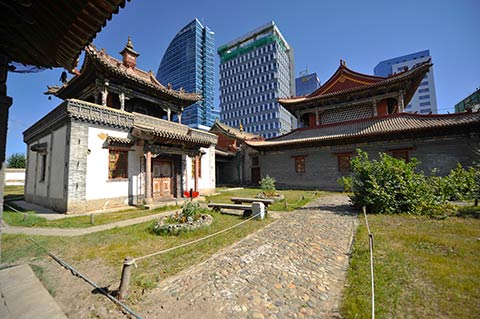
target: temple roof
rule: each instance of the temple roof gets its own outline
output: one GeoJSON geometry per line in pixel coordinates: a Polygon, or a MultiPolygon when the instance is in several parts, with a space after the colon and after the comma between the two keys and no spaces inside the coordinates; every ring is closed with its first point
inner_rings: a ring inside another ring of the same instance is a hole
{"type": "Polygon", "coordinates": [[[13,61],[28,65],[33,65],[41,67],[63,67],[71,71],[75,66],[79,55],[83,47],[92,41],[95,36],[112,16],[119,11],[119,7],[124,7],[126,0],[43,0],[41,1],[0,1],[0,23],[2,27],[0,34],[0,53],[4,53],[13,61]]]}
{"type": "Polygon", "coordinates": [[[297,110],[305,108],[310,105],[314,105],[333,104],[343,102],[347,99],[354,99],[357,97],[373,96],[389,89],[405,91],[405,105],[411,99],[421,81],[432,65],[429,61],[420,63],[411,69],[393,75],[389,77],[381,77],[363,74],[349,69],[344,61],[340,61],[340,65],[331,78],[315,91],[305,96],[279,99],[279,103],[288,109],[292,113],[297,110]]]}
{"type": "MultiPolygon", "coordinates": [[[[138,113],[131,113],[79,100],[69,99],[60,104],[60,105],[34,124],[24,132],[24,141],[28,143],[51,129],[58,126],[63,125],[65,121],[77,121],[100,125],[106,127],[113,127],[130,131],[133,137],[154,141],[159,141],[172,145],[190,147],[197,147],[215,145],[217,142],[217,136],[207,132],[190,128],[184,125],[138,113]]],[[[132,139],[124,139],[107,136],[107,143],[120,144],[128,144],[132,143],[132,139]]]]}
{"type": "MultiPolygon", "coordinates": [[[[85,84],[82,79],[97,71],[103,73],[108,76],[126,80],[132,84],[140,87],[149,91],[152,96],[168,101],[175,105],[182,106],[188,106],[203,98],[195,93],[187,93],[181,90],[174,90],[161,84],[155,77],[152,71],[144,71],[138,68],[125,66],[123,62],[113,57],[106,53],[105,49],[98,50],[92,43],[85,48],[85,60],[79,74],[74,77],[64,85],[60,87],[49,87],[47,94],[53,94],[58,97],[65,99],[70,98],[75,98],[74,93],[81,89],[85,84]]],[[[92,81],[87,81],[90,85],[92,81]]]]}
{"type": "Polygon", "coordinates": [[[264,141],[246,141],[246,144],[258,150],[271,150],[333,145],[354,143],[361,141],[367,141],[372,139],[391,138],[392,136],[407,137],[418,137],[424,134],[431,136],[448,132],[470,128],[477,132],[480,131],[480,112],[474,113],[463,113],[436,115],[423,115],[407,113],[402,113],[379,117],[375,117],[344,122],[328,124],[313,128],[305,128],[297,129],[287,134],[264,141]]]}
{"type": "Polygon", "coordinates": [[[229,126],[217,120],[216,120],[213,126],[211,127],[210,132],[214,132],[216,131],[221,132],[230,137],[242,140],[263,140],[263,137],[260,136],[252,133],[245,132],[235,128],[229,126]]]}

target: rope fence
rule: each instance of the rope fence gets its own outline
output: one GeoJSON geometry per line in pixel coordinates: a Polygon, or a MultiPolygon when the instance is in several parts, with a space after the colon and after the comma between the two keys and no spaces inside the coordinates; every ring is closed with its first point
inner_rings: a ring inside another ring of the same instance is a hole
{"type": "Polygon", "coordinates": [[[250,221],[255,218],[259,217],[263,213],[259,212],[245,220],[224,229],[203,237],[166,249],[135,258],[133,257],[127,257],[124,259],[121,278],[119,291],[118,295],[119,299],[123,299],[127,296],[131,274],[132,265],[133,266],[137,267],[137,262],[145,259],[163,254],[185,247],[189,246],[208,239],[226,232],[235,228],[250,221]]]}
{"type": "Polygon", "coordinates": [[[73,275],[82,279],[93,287],[98,291],[104,295],[113,302],[120,307],[126,312],[131,315],[137,319],[144,319],[136,313],[126,305],[116,298],[110,294],[103,288],[99,286],[84,275],[79,272],[71,266],[66,262],[54,254],[49,251],[34,239],[30,237],[28,239],[34,243],[40,248],[45,251],[48,255],[63,267],[71,272],[73,275]]]}
{"type": "Polygon", "coordinates": [[[366,224],[369,238],[370,263],[370,267],[371,287],[371,302],[372,306],[371,313],[371,318],[374,319],[375,317],[375,297],[374,276],[374,262],[373,257],[374,237],[372,233],[371,233],[366,213],[366,207],[364,206],[363,205],[362,209],[366,224]]]}

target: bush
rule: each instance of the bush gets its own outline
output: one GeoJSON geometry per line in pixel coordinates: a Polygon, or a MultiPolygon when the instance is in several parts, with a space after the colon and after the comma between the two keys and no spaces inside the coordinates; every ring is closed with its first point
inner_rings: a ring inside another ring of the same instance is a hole
{"type": "Polygon", "coordinates": [[[448,201],[471,199],[475,197],[477,192],[477,183],[479,172],[474,168],[464,169],[460,163],[459,163],[455,169],[451,170],[449,174],[445,177],[431,176],[429,182],[435,193],[441,200],[448,201]]]}
{"type": "Polygon", "coordinates": [[[10,168],[25,168],[26,166],[26,159],[24,154],[22,153],[13,153],[7,160],[7,166],[10,168]]]}
{"type": "Polygon", "coordinates": [[[380,160],[369,161],[367,153],[357,149],[358,155],[351,160],[352,173],[351,181],[347,178],[342,181],[344,185],[351,185],[351,189],[354,193],[351,197],[353,204],[358,207],[366,206],[368,210],[383,213],[433,214],[438,212],[433,208],[443,203],[434,192],[427,179],[424,175],[416,172],[416,168],[419,163],[415,158],[408,163],[403,160],[394,158],[384,153],[380,154],[380,160]]]}
{"type": "Polygon", "coordinates": [[[262,190],[265,194],[267,196],[271,197],[275,195],[275,190],[276,192],[275,185],[276,180],[268,175],[266,175],[259,183],[262,190]]]}

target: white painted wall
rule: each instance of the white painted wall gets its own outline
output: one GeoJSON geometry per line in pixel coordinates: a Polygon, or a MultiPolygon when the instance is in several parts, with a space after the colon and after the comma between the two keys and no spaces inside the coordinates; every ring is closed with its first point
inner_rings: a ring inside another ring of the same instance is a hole
{"type": "Polygon", "coordinates": [[[46,162],[45,179],[41,182],[42,166],[42,154],[35,152],[32,153],[36,163],[34,172],[36,185],[36,189],[34,191],[36,196],[47,197],[47,188],[49,180],[50,172],[49,173],[50,168],[48,164],[50,159],[52,155],[50,151],[51,135],[46,136],[41,138],[36,142],[40,144],[43,143],[48,143],[47,150],[46,162]]]}
{"type": "Polygon", "coordinates": [[[64,181],[65,173],[65,165],[66,143],[66,126],[64,126],[59,129],[53,132],[53,140],[52,155],[51,159],[48,159],[51,164],[51,171],[49,183],[50,183],[49,197],[56,199],[63,199],[64,197],[65,179],[64,181]]]}
{"type": "Polygon", "coordinates": [[[5,185],[23,185],[25,181],[25,169],[7,168],[5,172],[5,185]]]}
{"type": "Polygon", "coordinates": [[[90,200],[121,197],[129,195],[129,180],[132,175],[132,170],[135,166],[135,162],[138,161],[138,156],[135,155],[136,152],[129,152],[128,164],[129,172],[129,179],[117,180],[109,180],[108,176],[109,154],[109,150],[104,147],[107,135],[117,137],[124,138],[128,137],[128,132],[118,131],[110,129],[89,127],[88,140],[88,148],[90,152],[87,157],[86,195],[86,200],[90,200]]]}
{"type": "MultiPolygon", "coordinates": [[[[216,147],[212,146],[208,148],[201,148],[201,151],[206,153],[202,156],[201,163],[201,176],[198,182],[198,187],[201,194],[207,193],[215,189],[215,148],[216,147]]],[[[191,187],[193,189],[195,184],[194,177],[192,173],[192,163],[194,162],[194,158],[186,157],[186,169],[184,177],[186,181],[183,186],[184,190],[188,191],[191,187]]]]}

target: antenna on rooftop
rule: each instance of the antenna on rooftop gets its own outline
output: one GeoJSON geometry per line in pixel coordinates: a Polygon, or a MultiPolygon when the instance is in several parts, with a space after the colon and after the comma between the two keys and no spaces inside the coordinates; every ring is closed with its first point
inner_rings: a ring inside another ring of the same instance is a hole
{"type": "Polygon", "coordinates": [[[299,72],[299,75],[300,77],[305,76],[309,74],[308,67],[308,65],[306,65],[306,69],[303,70],[299,72]]]}

